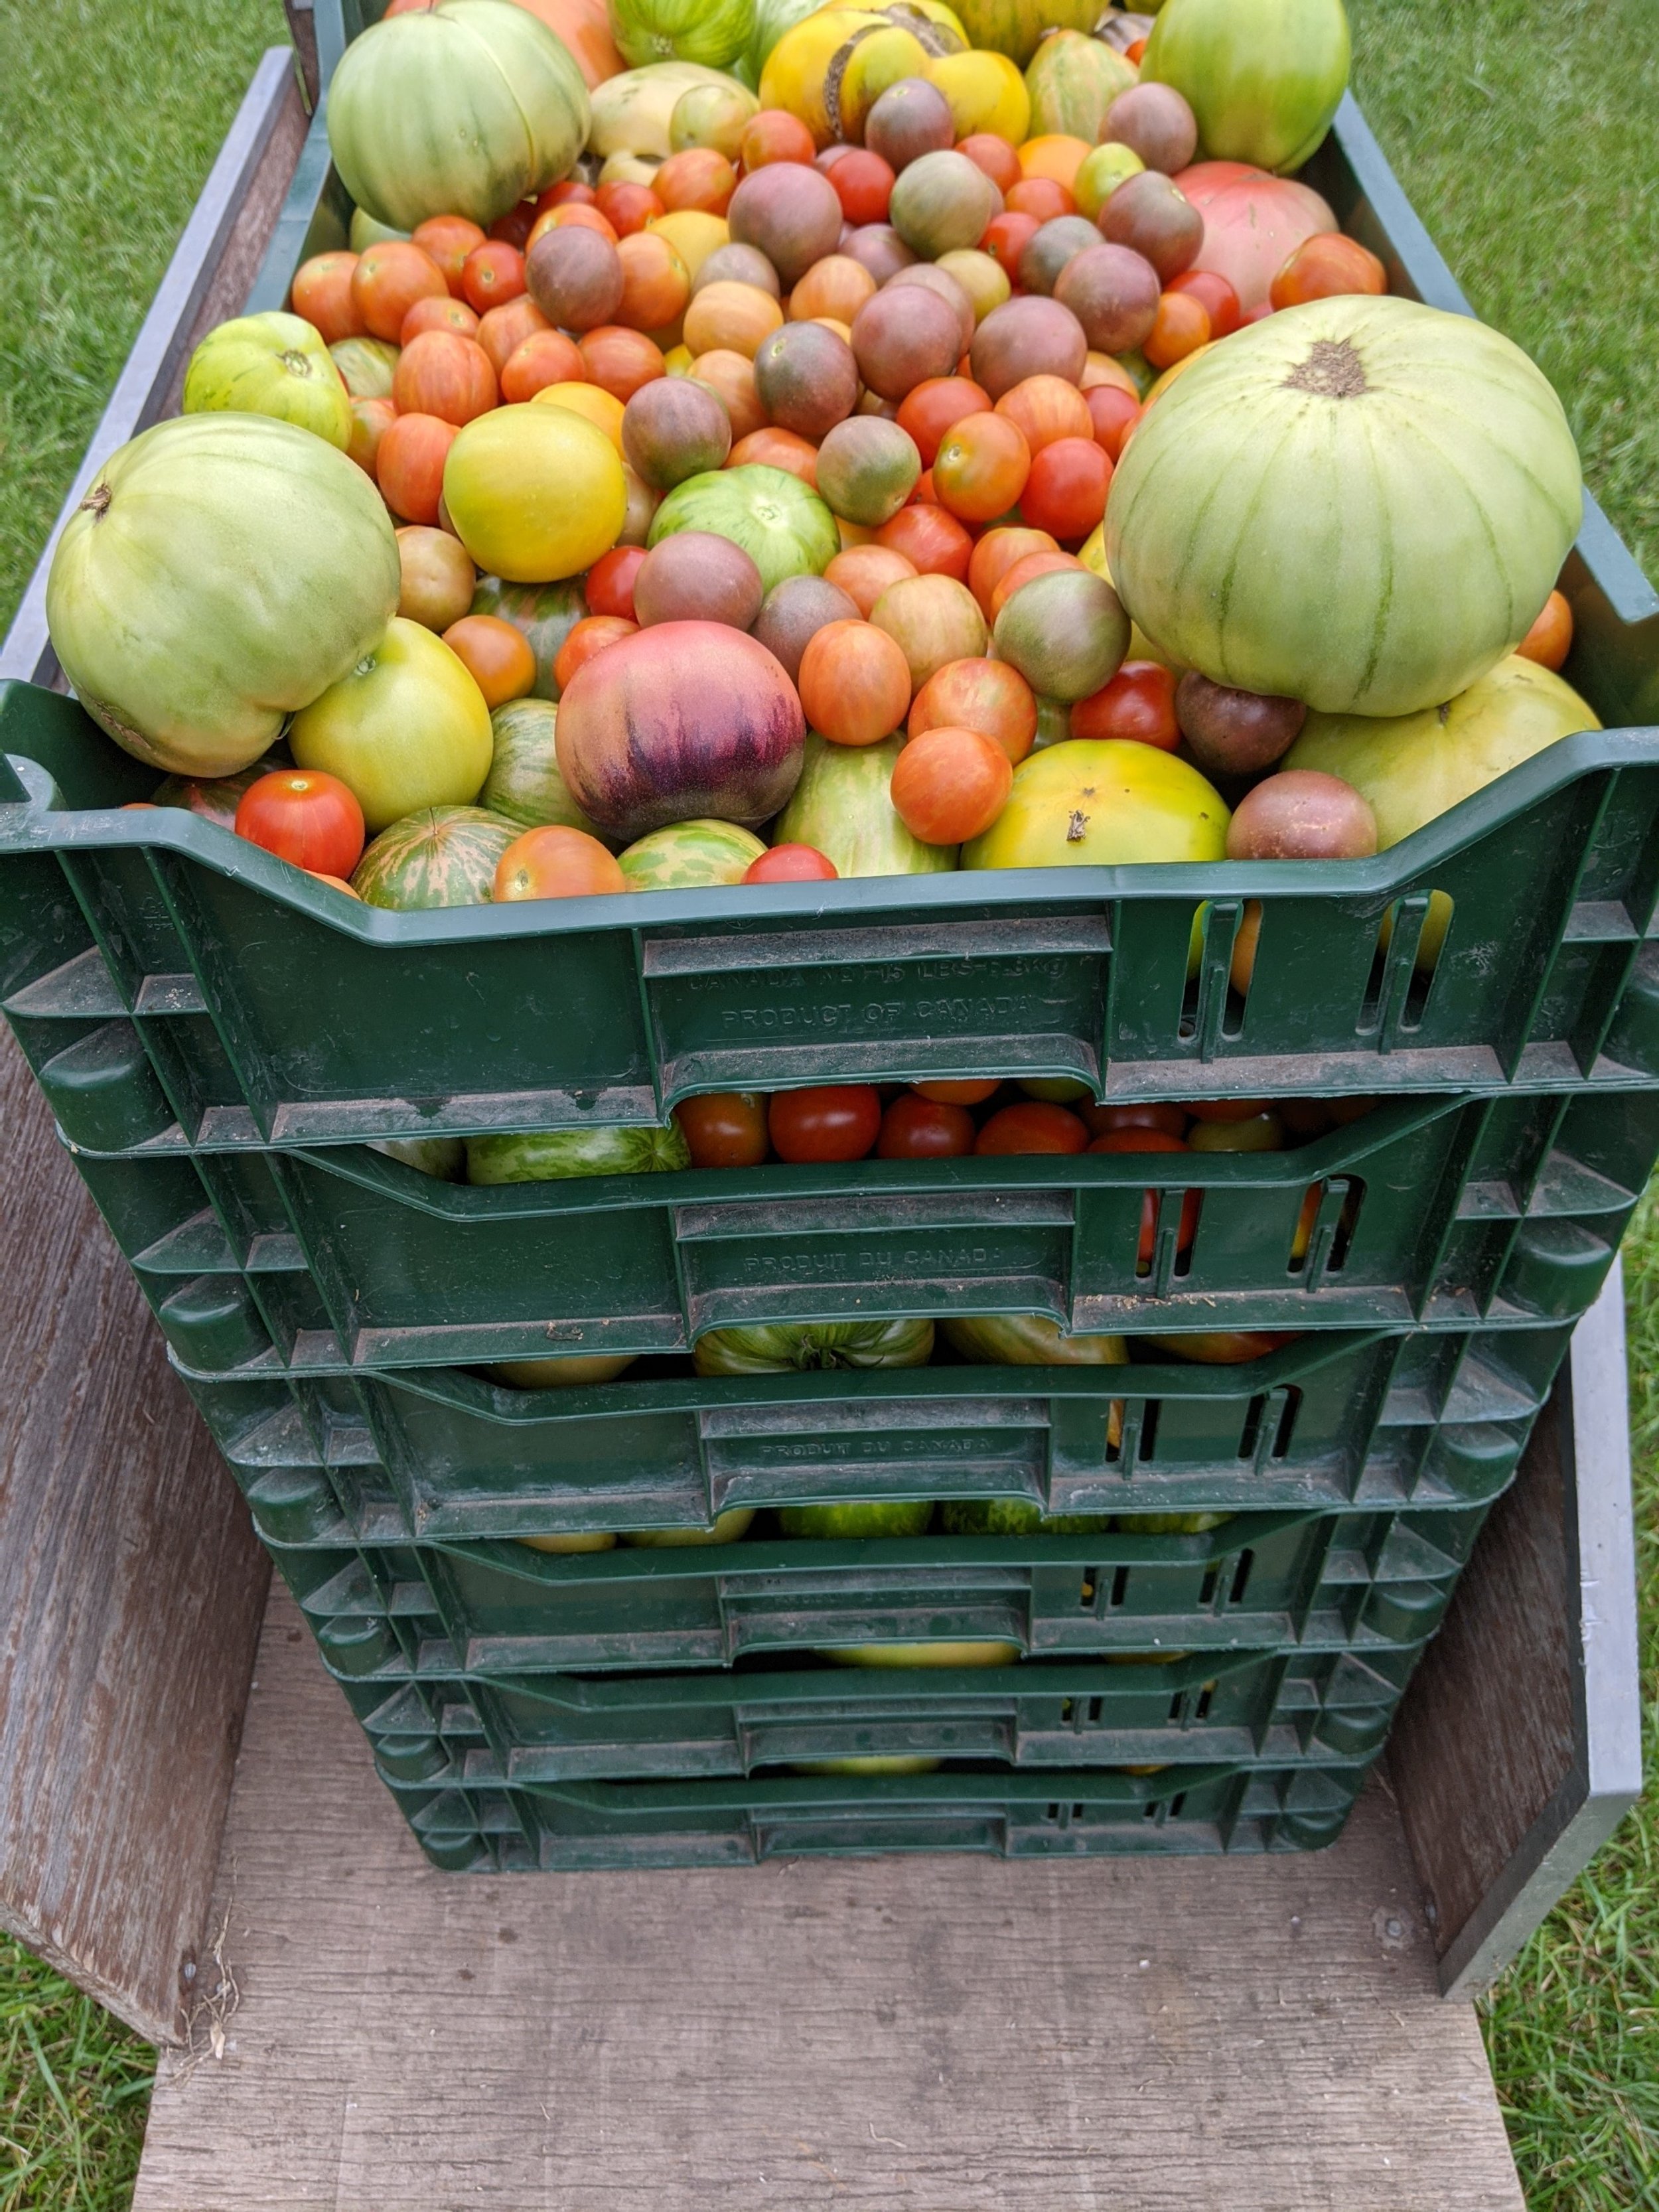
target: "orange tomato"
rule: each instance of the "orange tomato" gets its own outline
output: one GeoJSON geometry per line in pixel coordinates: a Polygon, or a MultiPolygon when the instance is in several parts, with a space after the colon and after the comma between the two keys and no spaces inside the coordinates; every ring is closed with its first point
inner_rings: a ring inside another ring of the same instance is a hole
{"type": "Polygon", "coordinates": [[[989,410],[964,418],[953,426],[939,446],[932,468],[933,489],[940,505],[963,521],[982,525],[1008,512],[1020,499],[1032,465],[1031,451],[1018,424],[1003,414],[989,410]]]}
{"type": "Polygon", "coordinates": [[[892,771],[890,793],[894,810],[913,834],[928,845],[958,845],[988,830],[1006,807],[1012,785],[1013,764],[997,739],[973,728],[945,725],[925,731],[905,744],[892,771]]]}
{"type": "Polygon", "coordinates": [[[462,286],[466,301],[480,314],[524,295],[526,290],[525,255],[514,246],[492,238],[468,255],[462,267],[462,286]]]}
{"type": "Polygon", "coordinates": [[[416,337],[429,331],[446,331],[469,337],[475,337],[480,319],[464,301],[450,296],[432,296],[417,301],[406,315],[400,335],[400,346],[406,347],[416,337]]]}
{"type": "Polygon", "coordinates": [[[391,398],[355,399],[351,400],[352,424],[348,454],[365,472],[378,481],[378,454],[385,433],[396,418],[396,410],[391,398]]]}
{"type": "Polygon", "coordinates": [[[943,574],[965,582],[973,541],[963,525],[941,506],[921,504],[905,507],[877,532],[875,544],[903,553],[920,574],[943,574]]]}
{"type": "Polygon", "coordinates": [[[491,710],[530,693],[535,684],[537,672],[536,657],[523,633],[508,622],[489,615],[467,615],[443,631],[442,638],[469,670],[491,710]]]}
{"type": "Polygon", "coordinates": [[[574,343],[559,331],[549,331],[532,334],[513,352],[501,372],[500,386],[502,401],[512,404],[528,401],[540,390],[551,384],[583,379],[582,359],[574,343]]]}
{"type": "Polygon", "coordinates": [[[1033,458],[1021,500],[1022,511],[1033,526],[1048,529],[1058,539],[1076,541],[1086,538],[1102,520],[1113,471],[1112,461],[1091,434],[1060,437],[1045,447],[1033,458]]]}
{"type": "Polygon", "coordinates": [[[1317,234],[1296,249],[1273,278],[1270,290],[1270,305],[1275,311],[1325,297],[1346,295],[1382,295],[1388,290],[1387,271],[1381,259],[1357,241],[1340,233],[1317,234]]]}
{"type": "Polygon", "coordinates": [[[1090,142],[1081,137],[1059,133],[1043,135],[1026,141],[1017,151],[1022,179],[1049,179],[1064,188],[1070,196],[1079,167],[1093,149],[1090,142]]]}
{"type": "Polygon", "coordinates": [[[398,340],[405,316],[418,299],[448,295],[448,288],[441,269],[422,250],[410,241],[393,240],[372,245],[358,258],[351,276],[352,298],[363,327],[372,335],[393,343],[398,340]]]}
{"type": "Polygon", "coordinates": [[[648,187],[635,182],[618,181],[599,185],[592,203],[611,227],[617,240],[643,232],[649,222],[667,210],[654,191],[648,187]]]}
{"type": "Polygon", "coordinates": [[[1093,438],[1093,427],[1087,403],[1078,387],[1055,375],[1042,374],[1024,379],[997,401],[994,411],[1018,425],[1033,457],[1047,446],[1062,437],[1093,438]]]}
{"type": "Polygon", "coordinates": [[[611,324],[583,333],[577,343],[587,380],[625,404],[638,389],[665,374],[663,354],[654,343],[641,331],[611,324]]]}
{"type": "Polygon", "coordinates": [[[497,405],[497,379],[486,353],[473,339],[451,331],[437,330],[420,334],[403,347],[394,372],[392,397],[400,414],[433,415],[459,428],[497,405]]]}
{"type": "Polygon", "coordinates": [[[445,462],[458,430],[455,425],[428,413],[399,414],[381,436],[376,459],[376,477],[382,493],[393,513],[405,521],[431,526],[438,523],[445,462]]]}
{"type": "Polygon", "coordinates": [[[593,187],[576,179],[567,179],[544,190],[537,199],[536,209],[538,217],[560,205],[574,203],[593,205],[598,203],[598,194],[593,187]]]}
{"type": "Polygon", "coordinates": [[[739,159],[745,174],[772,162],[792,161],[811,164],[815,161],[816,144],[810,129],[793,114],[785,110],[761,110],[746,124],[739,145],[739,159]]]}
{"type": "Polygon", "coordinates": [[[1083,564],[1075,556],[1059,550],[1052,551],[1043,550],[1026,554],[1007,568],[992,588],[989,620],[994,623],[1010,598],[1026,583],[1037,576],[1057,569],[1081,568],[1083,564]]]}
{"type": "Polygon", "coordinates": [[[764,424],[732,445],[723,466],[732,467],[759,463],[786,471],[816,490],[817,448],[807,440],[791,431],[764,424]]]}
{"type": "Polygon", "coordinates": [[[1035,696],[1026,680],[1010,664],[983,658],[969,658],[945,664],[919,689],[912,703],[907,726],[911,740],[937,727],[966,728],[978,732],[998,743],[1015,767],[1030,753],[1036,733],[1038,716],[1035,696]]]}
{"type": "Polygon", "coordinates": [[[1058,541],[1048,532],[1021,526],[1007,526],[987,531],[973,546],[967,580],[988,621],[994,619],[993,597],[996,586],[1015,564],[1034,552],[1059,552],[1058,541]]]}
{"type": "Polygon", "coordinates": [[[833,556],[823,572],[825,579],[848,594],[866,620],[880,595],[892,584],[919,573],[914,563],[899,551],[872,543],[851,546],[833,556]]]}
{"type": "Polygon", "coordinates": [[[427,252],[443,274],[451,294],[456,300],[463,300],[462,271],[467,256],[486,242],[486,233],[475,222],[456,214],[428,218],[411,232],[411,241],[427,252]]]}
{"type": "Polygon", "coordinates": [[[1160,295],[1153,327],[1143,343],[1142,349],[1146,360],[1156,368],[1164,370],[1211,341],[1212,332],[1209,313],[1202,300],[1190,292],[1164,291],[1160,295]]]}
{"type": "Polygon", "coordinates": [[[1005,211],[1033,217],[1038,225],[1076,211],[1076,203],[1069,188],[1050,177],[1024,177],[1005,195],[1005,211]]]}
{"type": "Polygon", "coordinates": [[[1217,338],[1230,335],[1240,326],[1242,310],[1240,301],[1231,283],[1217,271],[1191,268],[1171,279],[1165,288],[1166,293],[1190,294],[1201,302],[1208,313],[1212,337],[1217,338]]]}
{"type": "Polygon", "coordinates": [[[553,326],[526,294],[485,313],[480,319],[475,337],[489,356],[499,379],[508,361],[520,346],[532,335],[551,331],[553,326]]]}
{"type": "Polygon", "coordinates": [[[528,830],[506,848],[498,864],[492,889],[495,902],[504,902],[625,891],[628,882],[617,860],[597,838],[563,824],[544,824],[528,830]]]}
{"type": "Polygon", "coordinates": [[[635,622],[620,617],[589,616],[577,622],[568,634],[555,660],[554,678],[562,694],[581,666],[623,637],[635,634],[640,626],[635,622]]]}
{"type": "Polygon", "coordinates": [[[891,637],[866,621],[844,620],[830,623],[811,635],[802,656],[796,685],[810,726],[833,743],[862,748],[879,742],[902,725],[911,698],[910,672],[905,654],[891,637]]]}
{"type": "Polygon", "coordinates": [[[1516,651],[1518,654],[1554,672],[1562,668],[1571,647],[1575,624],[1570,604],[1559,589],[1552,591],[1542,611],[1516,651]]]}
{"type": "Polygon", "coordinates": [[[623,294],[616,313],[616,323],[644,332],[665,329],[683,314],[690,295],[690,280],[684,261],[668,239],[658,232],[642,230],[618,240],[617,254],[623,269],[623,294]]]}
{"type": "Polygon", "coordinates": [[[915,386],[898,406],[896,421],[916,445],[924,470],[932,468],[942,440],[957,423],[991,408],[989,394],[969,377],[954,376],[928,379],[915,386]]]}
{"type": "Polygon", "coordinates": [[[757,393],[751,357],[728,347],[716,346],[694,356],[689,374],[713,391],[728,411],[734,442],[766,425],[767,416],[757,393]]]}
{"type": "Polygon", "coordinates": [[[860,308],[878,289],[873,276],[860,263],[845,255],[830,254],[817,263],[797,283],[789,297],[788,319],[799,321],[828,318],[850,327],[860,308]]]}
{"type": "Polygon", "coordinates": [[[989,132],[975,132],[959,141],[956,149],[981,169],[1004,194],[1021,179],[1022,171],[1018,154],[1008,140],[989,132]]]}
{"type": "Polygon", "coordinates": [[[313,257],[302,264],[294,276],[290,298],[292,311],[315,327],[326,343],[367,333],[368,326],[353,290],[353,278],[359,256],[348,252],[332,252],[313,257]]]}
{"type": "Polygon", "coordinates": [[[710,350],[732,350],[752,359],[763,340],[781,325],[785,319],[781,304],[757,286],[721,279],[705,285],[690,301],[684,315],[684,342],[695,356],[710,350]]]}
{"type": "Polygon", "coordinates": [[[723,216],[737,185],[737,174],[731,162],[714,148],[690,148],[668,156],[656,170],[652,188],[665,210],[673,212],[690,209],[723,216]]]}

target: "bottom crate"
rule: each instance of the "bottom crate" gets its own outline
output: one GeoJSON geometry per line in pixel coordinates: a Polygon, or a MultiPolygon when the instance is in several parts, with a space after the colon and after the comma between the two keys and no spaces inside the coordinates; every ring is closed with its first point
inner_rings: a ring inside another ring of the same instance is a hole
{"type": "Polygon", "coordinates": [[[969,1851],[1006,1857],[1254,1853],[1321,1849],[1336,1840],[1370,1769],[1364,1762],[1318,1767],[1170,1766],[1152,1773],[1066,1769],[1030,1773],[941,1772],[915,1775],[785,1776],[723,1780],[590,1783],[470,1790],[393,1783],[393,1791],[422,1848],[434,1864],[449,1871],[587,1870],[752,1864],[770,1857],[811,1855],[866,1856],[905,1851],[969,1851]]]}
{"type": "Polygon", "coordinates": [[[1064,1769],[1148,1762],[1247,1762],[1272,1767],[1370,1758],[1380,1750],[1424,1646],[1414,1644],[1365,1655],[1268,1651],[1077,1663],[1043,1662],[930,1669],[818,1667],[687,1675],[527,1676],[492,1681],[423,1680],[390,1690],[381,1682],[343,1683],[388,1781],[466,1785],[746,1776],[799,1762],[901,1757],[1064,1769]]]}

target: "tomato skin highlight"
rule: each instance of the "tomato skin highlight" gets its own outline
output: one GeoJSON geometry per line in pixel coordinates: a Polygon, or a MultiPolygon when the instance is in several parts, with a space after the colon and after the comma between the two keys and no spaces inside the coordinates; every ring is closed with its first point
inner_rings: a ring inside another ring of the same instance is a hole
{"type": "Polygon", "coordinates": [[[763,1094],[745,1092],[706,1094],[682,1101],[672,1111],[686,1140],[693,1168],[715,1170],[741,1169],[761,1165],[769,1156],[766,1097],[763,1094]]]}
{"type": "Polygon", "coordinates": [[[1088,1143],[1087,1127],[1078,1115],[1061,1107],[1043,1101],[1028,1100],[1001,1109],[981,1127],[974,1149],[979,1156],[1069,1155],[1083,1152],[1088,1143]]]}
{"type": "Polygon", "coordinates": [[[342,878],[349,877],[360,860],[367,836],[362,805],[343,781],[321,770],[283,769],[270,772],[249,787],[237,805],[234,834],[312,873],[342,878]]]}
{"type": "Polygon", "coordinates": [[[873,1085],[818,1086],[775,1094],[769,1103],[768,1121],[770,1140],[780,1158],[792,1164],[842,1163],[864,1158],[876,1142],[883,1119],[879,1091],[873,1085]]]}
{"type": "Polygon", "coordinates": [[[908,1091],[891,1102],[882,1117],[877,1150],[878,1158],[889,1159],[928,1159],[967,1157],[974,1151],[976,1131],[971,1116],[963,1105],[932,1102],[908,1091]]]}

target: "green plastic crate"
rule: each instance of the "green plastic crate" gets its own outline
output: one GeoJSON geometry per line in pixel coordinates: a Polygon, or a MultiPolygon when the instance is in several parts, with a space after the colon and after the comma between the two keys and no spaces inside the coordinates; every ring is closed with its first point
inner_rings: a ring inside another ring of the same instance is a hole
{"type": "Polygon", "coordinates": [[[1274,1766],[1372,1757],[1381,1747],[1423,1646],[1366,1653],[1205,1653],[1164,1663],[1030,1662],[1016,1667],[930,1670],[924,1677],[900,1670],[820,1668],[678,1675],[526,1676],[493,1680],[421,1679],[393,1689],[347,1677],[342,1682],[386,1779],[479,1787],[574,1780],[739,1776],[812,1761],[921,1756],[1025,1769],[1234,1761],[1274,1766]]]}
{"type": "Polygon", "coordinates": [[[773,1856],[872,1855],[908,1850],[969,1851],[1008,1857],[1248,1853],[1322,1849],[1338,1838],[1369,1769],[1358,1764],[1263,1769],[1242,1765],[1174,1768],[1151,1777],[1079,1770],[1048,1772],[567,1784],[551,1786],[470,1790],[393,1784],[398,1801],[428,1858],[447,1871],[502,1872],[751,1864],[773,1856]]]}
{"type": "Polygon", "coordinates": [[[395,1681],[422,1674],[480,1675],[724,1667],[760,1653],[805,1653],[867,1643],[1001,1640],[1042,1658],[1298,1647],[1310,1650],[1396,1649],[1433,1633],[1490,1505],[1485,1501],[1457,1510],[1238,1514],[1208,1534],[951,1537],[820,1541],[754,1537],[719,1549],[624,1549],[571,1556],[550,1555],[518,1543],[270,1547],[335,1673],[395,1681]]]}
{"type": "Polygon", "coordinates": [[[708,1328],[762,1322],[1036,1310],[1076,1332],[1526,1323],[1577,1317],[1595,1299],[1659,1149],[1659,1090],[1398,1101],[1295,1151],[1267,1155],[1095,1155],[629,1176],[482,1188],[442,1183],[365,1147],[146,1159],[80,1158],[82,1171],[184,1365],[204,1373],[374,1370],[544,1356],[550,1351],[681,1353],[708,1328]],[[1150,1261],[1139,1261],[1146,1194],[1155,1194],[1159,1227],[1150,1261]],[[1185,1251],[1176,1233],[1197,1196],[1198,1224],[1185,1251]]]}
{"type": "Polygon", "coordinates": [[[1024,1496],[1058,1513],[1328,1508],[1349,1503],[1454,1504],[1489,1498],[1507,1481],[1566,1348],[1570,1327],[1544,1329],[1316,1334],[1237,1367],[1145,1364],[1109,1369],[950,1367],[734,1378],[621,1381],[579,1391],[507,1391],[459,1370],[260,1382],[184,1376],[269,1540],[289,1545],[520,1537],[587,1529],[709,1527],[725,1510],[850,1498],[1024,1496]]]}

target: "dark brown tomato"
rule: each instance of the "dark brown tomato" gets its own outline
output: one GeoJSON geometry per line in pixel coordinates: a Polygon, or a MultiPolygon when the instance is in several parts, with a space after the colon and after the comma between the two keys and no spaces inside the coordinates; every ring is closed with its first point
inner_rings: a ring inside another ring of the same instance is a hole
{"type": "Polygon", "coordinates": [[[719,623],[747,631],[760,612],[765,592],[759,571],[750,556],[730,539],[708,532],[685,531],[670,535],[647,554],[635,578],[633,596],[636,618],[642,629],[669,622],[696,621],[719,623]]]}
{"type": "Polygon", "coordinates": [[[1018,384],[1036,374],[1054,374],[1077,385],[1085,367],[1089,343],[1078,317],[1059,301],[1033,295],[1012,298],[990,312],[978,327],[970,349],[971,375],[994,402],[1018,384]]]}

